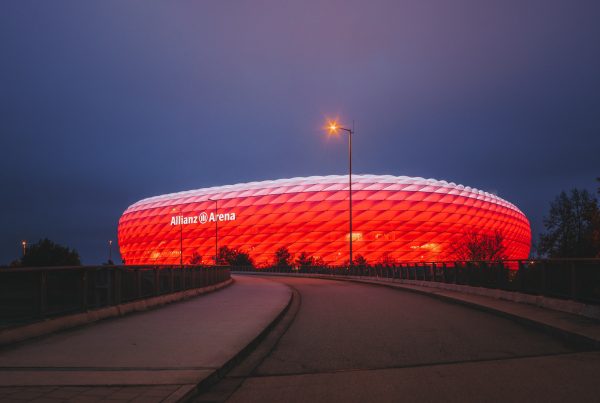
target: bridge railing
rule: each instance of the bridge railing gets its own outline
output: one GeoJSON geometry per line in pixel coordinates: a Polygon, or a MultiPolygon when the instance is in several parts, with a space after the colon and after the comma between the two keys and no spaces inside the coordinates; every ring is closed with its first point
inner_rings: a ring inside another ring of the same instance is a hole
{"type": "Polygon", "coordinates": [[[4,326],[110,306],[156,296],[213,285],[230,279],[229,267],[177,266],[79,266],[70,267],[18,268],[0,269],[0,325],[4,326]]]}
{"type": "Polygon", "coordinates": [[[546,259],[544,260],[509,260],[494,262],[485,261],[429,262],[410,262],[386,265],[339,267],[330,266],[308,267],[275,267],[261,268],[239,267],[231,268],[235,271],[273,272],[280,273],[297,273],[370,277],[445,283],[489,288],[579,301],[587,303],[600,304],[600,259],[546,259]]]}

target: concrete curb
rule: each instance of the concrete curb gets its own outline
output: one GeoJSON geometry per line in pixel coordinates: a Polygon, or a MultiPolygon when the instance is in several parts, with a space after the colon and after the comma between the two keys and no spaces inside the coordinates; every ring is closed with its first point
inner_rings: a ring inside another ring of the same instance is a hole
{"type": "Polygon", "coordinates": [[[446,290],[475,295],[484,296],[507,301],[526,304],[585,317],[592,319],[600,320],[600,305],[593,305],[571,300],[565,300],[538,295],[534,295],[502,290],[496,289],[490,289],[482,287],[475,287],[464,285],[452,284],[414,280],[396,279],[390,280],[382,278],[377,280],[382,282],[389,281],[396,283],[424,287],[446,290]]]}
{"type": "Polygon", "coordinates": [[[218,290],[226,287],[232,284],[234,280],[230,278],[229,280],[213,285],[201,288],[187,290],[169,294],[134,301],[122,304],[55,318],[11,328],[0,330],[0,346],[4,346],[33,338],[38,337],[59,331],[92,323],[108,318],[122,316],[135,312],[143,311],[171,303],[187,299],[218,290]]]}
{"type": "Polygon", "coordinates": [[[198,385],[192,384],[186,384],[179,387],[176,391],[161,402],[162,403],[171,403],[184,402],[188,400],[195,395],[196,391],[196,386],[198,385]]]}
{"type": "MultiPolygon", "coordinates": [[[[473,296],[489,298],[493,303],[494,299],[502,301],[501,297],[494,296],[496,290],[486,290],[492,292],[487,295],[463,289],[478,287],[460,286],[456,289],[447,289],[422,285],[420,281],[415,284],[405,283],[407,280],[391,279],[368,279],[356,276],[336,276],[312,274],[262,273],[255,273],[262,275],[286,276],[295,277],[309,277],[337,281],[347,281],[378,286],[382,286],[394,289],[406,291],[428,296],[448,302],[458,304],[506,318],[528,326],[533,327],[585,348],[600,349],[600,336],[593,335],[588,332],[583,332],[554,323],[513,311],[496,307],[491,304],[469,300],[466,295],[465,298],[444,294],[444,292],[462,293],[473,296]]],[[[540,305],[530,303],[530,299],[522,297],[531,297],[535,300],[537,296],[522,295],[518,293],[508,293],[516,295],[514,300],[505,300],[504,303],[510,303],[528,305],[535,305],[538,309],[552,310],[558,312],[564,311],[551,308],[552,304],[540,305]]],[[[572,315],[576,314],[566,311],[572,315]]],[[[560,303],[553,306],[560,306],[560,303]]]]}
{"type": "Polygon", "coordinates": [[[294,291],[290,288],[291,292],[287,304],[271,322],[247,345],[222,366],[214,371],[209,375],[205,377],[196,385],[190,385],[191,387],[187,387],[186,393],[177,397],[178,400],[173,400],[170,396],[168,402],[184,402],[188,401],[197,394],[205,391],[213,385],[225,377],[227,373],[246,358],[265,338],[274,327],[278,324],[288,311],[294,299],[294,291]]]}

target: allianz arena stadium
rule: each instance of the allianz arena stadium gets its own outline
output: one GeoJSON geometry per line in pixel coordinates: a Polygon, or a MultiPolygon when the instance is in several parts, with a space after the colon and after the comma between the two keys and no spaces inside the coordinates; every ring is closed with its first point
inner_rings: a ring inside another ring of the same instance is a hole
{"type": "Polygon", "coordinates": [[[328,265],[348,264],[348,237],[352,236],[353,256],[361,255],[371,264],[377,263],[457,260],[457,247],[468,233],[491,234],[498,232],[502,235],[507,259],[525,259],[529,255],[531,235],[528,219],[516,206],[490,193],[444,181],[414,177],[379,175],[352,175],[353,232],[349,233],[348,176],[320,176],[255,182],[199,189],[157,196],[141,200],[127,208],[118,222],[118,237],[121,256],[126,264],[171,264],[188,263],[196,254],[202,257],[202,263],[214,263],[215,244],[247,252],[257,266],[267,266],[273,263],[276,250],[284,246],[295,256],[304,252],[328,265]]]}

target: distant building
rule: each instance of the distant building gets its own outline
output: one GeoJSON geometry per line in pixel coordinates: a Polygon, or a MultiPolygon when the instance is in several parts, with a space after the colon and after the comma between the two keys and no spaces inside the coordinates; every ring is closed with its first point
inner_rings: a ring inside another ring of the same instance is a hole
{"type": "MultiPolygon", "coordinates": [[[[218,226],[218,245],[248,252],[258,266],[271,265],[277,248],[286,247],[294,255],[304,252],[328,264],[341,265],[348,261],[349,221],[347,176],[321,176],[256,182],[207,188],[163,195],[144,199],[130,206],[119,219],[118,236],[121,256],[129,264],[179,264],[181,248],[184,263],[188,263],[194,254],[201,255],[203,263],[212,263],[215,249],[215,236],[218,226]]],[[[528,219],[517,207],[495,195],[472,188],[432,179],[375,175],[353,175],[353,254],[365,257],[369,263],[413,261],[443,261],[455,259],[455,251],[465,234],[475,232],[489,234],[499,231],[504,237],[507,256],[512,259],[528,258],[531,235],[528,219]]]]}

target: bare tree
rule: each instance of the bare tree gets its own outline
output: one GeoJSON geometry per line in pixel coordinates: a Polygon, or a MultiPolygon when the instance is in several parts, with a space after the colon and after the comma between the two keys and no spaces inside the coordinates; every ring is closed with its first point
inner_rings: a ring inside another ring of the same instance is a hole
{"type": "Polygon", "coordinates": [[[274,260],[274,265],[277,267],[283,268],[287,268],[291,267],[292,262],[293,258],[287,247],[283,246],[276,250],[274,260]]]}
{"type": "Polygon", "coordinates": [[[252,259],[248,253],[242,250],[232,249],[227,246],[221,246],[218,251],[218,264],[222,265],[235,266],[248,266],[253,267],[254,263],[252,259]]]}
{"type": "Polygon", "coordinates": [[[573,189],[569,193],[562,191],[551,204],[549,214],[544,219],[545,233],[540,234],[539,248],[541,253],[551,258],[578,258],[600,256],[600,208],[596,199],[586,190],[573,189]]]}
{"type": "Polygon", "coordinates": [[[189,263],[192,265],[200,265],[202,262],[202,257],[198,252],[194,252],[191,257],[189,263]]]}
{"type": "Polygon", "coordinates": [[[354,260],[354,266],[360,268],[364,268],[368,267],[368,263],[365,257],[360,254],[357,254],[354,260]]]}
{"type": "Polygon", "coordinates": [[[475,232],[471,232],[465,235],[463,241],[459,243],[455,251],[455,255],[458,260],[471,261],[499,261],[507,258],[503,235],[500,232],[496,231],[492,234],[483,234],[475,232]]]}
{"type": "Polygon", "coordinates": [[[314,265],[314,258],[307,253],[305,252],[301,252],[296,259],[296,265],[299,267],[309,267],[314,265]]]}
{"type": "Polygon", "coordinates": [[[379,263],[388,266],[397,264],[396,259],[395,259],[387,252],[383,254],[383,256],[379,259],[379,263]]]}

